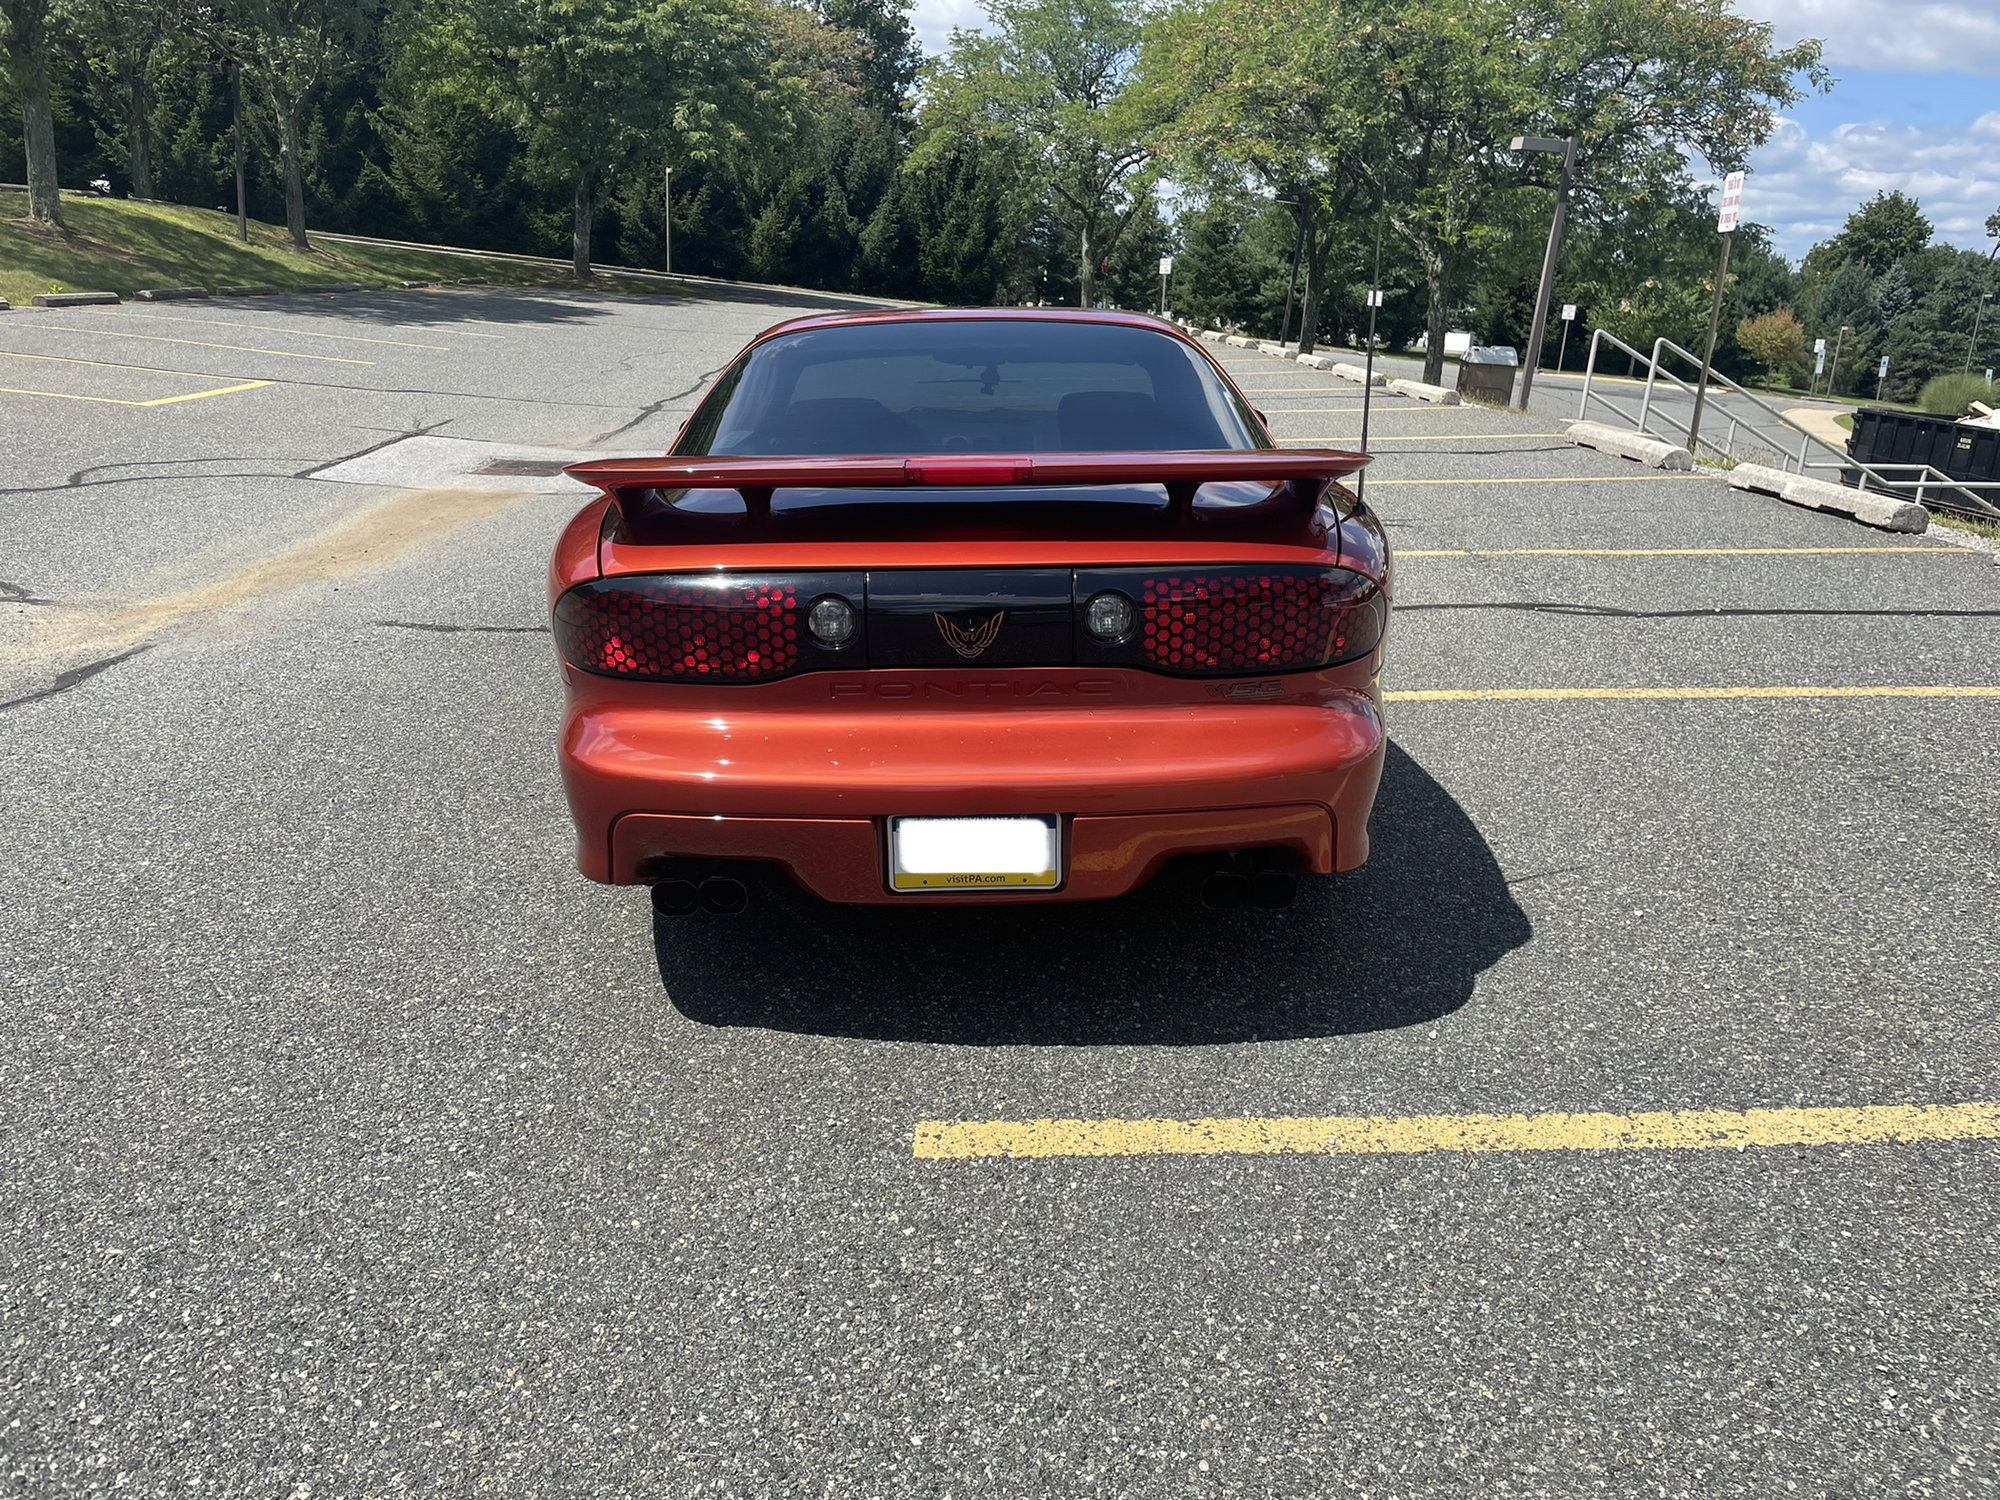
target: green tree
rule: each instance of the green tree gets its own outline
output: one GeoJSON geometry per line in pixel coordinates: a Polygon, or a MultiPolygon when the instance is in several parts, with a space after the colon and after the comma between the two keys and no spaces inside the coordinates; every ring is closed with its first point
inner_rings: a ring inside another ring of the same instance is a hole
{"type": "Polygon", "coordinates": [[[965,306],[993,303],[1014,268],[1023,212],[1015,167],[989,144],[964,135],[941,131],[924,138],[900,167],[889,190],[867,228],[863,244],[864,285],[877,292],[965,306]]]}
{"type": "Polygon", "coordinates": [[[30,218],[59,228],[62,224],[54,130],[55,118],[49,46],[51,11],[49,0],[0,0],[0,58],[20,99],[30,218]]]}
{"type": "Polygon", "coordinates": [[[1803,326],[1790,308],[1781,308],[1741,320],[1736,327],[1737,342],[1748,355],[1766,370],[1771,385],[1791,379],[1804,368],[1806,361],[1806,340],[1803,326]]]}
{"type": "Polygon", "coordinates": [[[988,0],[991,34],[954,32],[950,55],[932,77],[929,109],[944,128],[997,140],[1029,173],[1055,229],[1072,245],[1079,305],[1093,305],[1099,267],[1112,254],[1132,217],[1148,199],[1146,122],[1127,88],[1140,40],[1137,0],[988,0]]]}
{"type": "Polygon", "coordinates": [[[1925,249],[1934,234],[1931,222],[1922,214],[1918,201],[1898,191],[1880,192],[1850,214],[1840,234],[1808,251],[1808,262],[1821,261],[1835,268],[1850,259],[1857,259],[1876,275],[1884,274],[1898,262],[1925,249]]]}
{"type": "Polygon", "coordinates": [[[169,0],[57,0],[57,17],[79,49],[84,82],[101,116],[117,121],[117,130],[101,132],[101,136],[116,143],[115,151],[129,178],[133,197],[154,198],[152,138],[156,80],[166,68],[191,62],[185,48],[172,45],[178,31],[176,8],[169,0]]]}

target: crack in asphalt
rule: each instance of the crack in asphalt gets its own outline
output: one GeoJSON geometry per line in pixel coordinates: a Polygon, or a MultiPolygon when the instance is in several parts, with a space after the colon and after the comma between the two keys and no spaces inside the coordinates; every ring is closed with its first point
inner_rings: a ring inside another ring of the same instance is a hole
{"type": "Polygon", "coordinates": [[[149,645],[140,645],[116,655],[69,669],[59,674],[48,688],[19,698],[0,702],[0,712],[42,701],[70,691],[99,674],[150,649],[149,645]]]}
{"type": "Polygon", "coordinates": [[[298,479],[308,479],[328,469],[375,453],[401,442],[433,433],[457,419],[445,418],[430,424],[396,432],[380,441],[349,454],[324,461],[289,476],[298,479]]]}
{"type": "Polygon", "coordinates": [[[1615,619],[1697,619],[1767,617],[1815,617],[2000,618],[2000,610],[1907,609],[1845,609],[1798,607],[1757,608],[1712,606],[1707,608],[1651,611],[1558,602],[1449,602],[1394,605],[1396,613],[1419,611],[1500,610],[1615,619]]]}
{"type": "Polygon", "coordinates": [[[640,408],[635,416],[621,425],[585,440],[591,445],[607,442],[636,427],[676,401],[683,400],[701,390],[717,375],[729,367],[727,363],[703,373],[689,387],[640,408]]]}
{"type": "Polygon", "coordinates": [[[462,624],[392,620],[378,620],[373,623],[380,627],[444,634],[463,633],[534,634],[551,634],[551,626],[466,625],[462,624]]]}
{"type": "Polygon", "coordinates": [[[74,471],[59,484],[0,489],[0,496],[44,494],[119,484],[225,478],[291,478],[290,471],[204,474],[180,473],[154,475],[150,474],[111,474],[112,470],[179,465],[204,465],[230,463],[264,463],[272,460],[259,457],[205,457],[185,459],[157,459],[101,464],[74,471]]]}
{"type": "Polygon", "coordinates": [[[24,586],[0,580],[0,603],[7,603],[38,606],[51,606],[59,601],[34,595],[24,586]]]}

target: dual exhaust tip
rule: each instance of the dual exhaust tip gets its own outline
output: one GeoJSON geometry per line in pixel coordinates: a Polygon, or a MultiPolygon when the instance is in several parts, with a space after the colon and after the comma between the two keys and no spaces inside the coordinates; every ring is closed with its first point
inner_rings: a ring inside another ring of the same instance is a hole
{"type": "Polygon", "coordinates": [[[734,915],[745,911],[749,903],[749,890],[742,881],[727,876],[713,876],[697,882],[685,879],[672,879],[656,882],[650,887],[653,910],[662,917],[685,917],[701,912],[713,915],[734,915]]]}
{"type": "MultiPolygon", "coordinates": [[[[1210,873],[1199,888],[1202,906],[1216,910],[1233,910],[1246,908],[1279,909],[1290,906],[1296,898],[1298,883],[1294,873],[1274,868],[1244,872],[1225,868],[1210,873]]],[[[712,876],[701,880],[671,879],[656,882],[649,888],[654,912],[663,917],[684,917],[702,913],[719,916],[740,914],[749,906],[749,890],[741,880],[726,876],[712,876]]]]}

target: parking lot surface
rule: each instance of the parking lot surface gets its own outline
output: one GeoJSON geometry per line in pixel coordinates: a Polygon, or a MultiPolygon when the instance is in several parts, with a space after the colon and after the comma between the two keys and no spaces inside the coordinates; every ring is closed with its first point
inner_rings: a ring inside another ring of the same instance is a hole
{"type": "MultiPolygon", "coordinates": [[[[547,548],[577,503],[534,456],[660,450],[709,378],[779,305],[436,291],[0,318],[0,426],[0,796],[10,848],[0,878],[0,1491],[25,1495],[1602,1496],[1972,1496],[2000,1490],[2000,819],[2000,572],[1989,553],[1893,535],[1567,446],[1546,417],[1376,399],[1368,490],[1399,552],[1387,671],[1391,748],[1369,864],[1276,913],[1208,913],[1171,882],[1109,907],[936,913],[765,902],[737,920],[653,923],[644,896],[577,877],[552,747],[561,696],[541,596],[547,548]]],[[[1224,360],[1286,441],[1341,445],[1360,436],[1356,387],[1234,350],[1224,360]]]]}

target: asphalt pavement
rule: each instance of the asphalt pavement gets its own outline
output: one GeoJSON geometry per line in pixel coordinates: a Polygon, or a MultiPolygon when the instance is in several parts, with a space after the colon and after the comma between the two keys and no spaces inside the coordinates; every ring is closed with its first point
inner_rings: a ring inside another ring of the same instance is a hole
{"type": "MultiPolygon", "coordinates": [[[[580,498],[532,471],[537,456],[657,449],[737,346],[786,310],[770,302],[454,291],[0,315],[0,805],[8,835],[0,896],[0,1492],[34,1496],[1982,1496],[2000,1490],[2000,1142],[1978,1111],[2000,1099],[2000,574],[1991,553],[1896,535],[1568,446],[1550,418],[1376,397],[1368,488],[1399,553],[1386,682],[1392,743],[1369,864],[1276,913],[1204,913],[1171,881],[1107,907],[935,913],[766,901],[738,920],[653,923],[644,896],[577,877],[553,753],[561,697],[541,595],[548,546],[580,498]],[[926,1127],[1062,1121],[1098,1155],[920,1155],[926,1127]],[[1380,1137],[1367,1151],[1241,1150],[1228,1130],[1303,1119],[1380,1137]],[[1161,1122],[1194,1122],[1201,1148],[1157,1150],[1161,1122]]],[[[1343,445],[1360,434],[1358,388],[1257,354],[1218,351],[1287,441],[1343,445]]]]}

